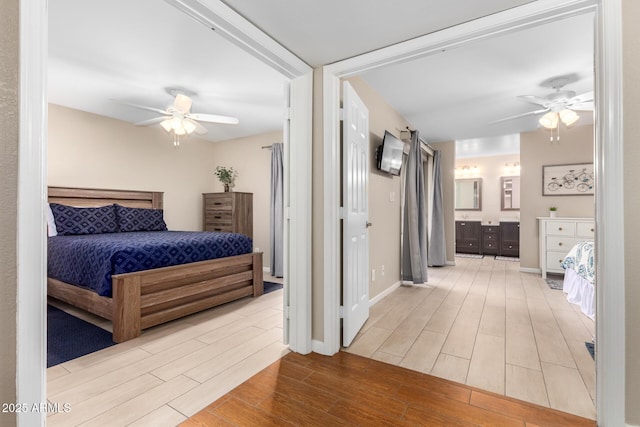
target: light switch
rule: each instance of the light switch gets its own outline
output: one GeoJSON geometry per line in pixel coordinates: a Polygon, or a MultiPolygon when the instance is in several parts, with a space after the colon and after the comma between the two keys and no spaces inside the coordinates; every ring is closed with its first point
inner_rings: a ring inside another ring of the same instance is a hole
{"type": "Polygon", "coordinates": [[[395,193],[396,192],[392,191],[391,190],[389,198],[390,202],[394,202],[395,200],[395,193]]]}

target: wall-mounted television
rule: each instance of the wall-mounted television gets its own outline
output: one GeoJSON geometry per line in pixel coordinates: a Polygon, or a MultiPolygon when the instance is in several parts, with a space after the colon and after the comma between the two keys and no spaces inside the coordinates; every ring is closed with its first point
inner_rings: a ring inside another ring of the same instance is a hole
{"type": "Polygon", "coordinates": [[[399,176],[402,167],[404,148],[404,143],[388,131],[385,132],[382,143],[377,149],[376,156],[377,164],[377,168],[382,171],[389,173],[389,174],[399,176]]]}

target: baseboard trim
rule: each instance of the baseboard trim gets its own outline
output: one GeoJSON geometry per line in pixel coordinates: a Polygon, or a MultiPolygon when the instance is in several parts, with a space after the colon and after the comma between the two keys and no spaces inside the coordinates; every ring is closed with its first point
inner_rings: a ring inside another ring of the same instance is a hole
{"type": "Polygon", "coordinates": [[[445,264],[450,266],[454,266],[456,265],[455,261],[446,261],[446,263],[445,264]]]}
{"type": "Polygon", "coordinates": [[[327,350],[326,342],[317,340],[312,340],[311,344],[312,348],[312,352],[328,356],[332,356],[334,353],[327,350]]]}
{"type": "Polygon", "coordinates": [[[396,289],[400,287],[401,283],[402,282],[398,281],[377,295],[373,298],[369,300],[370,307],[371,306],[373,306],[391,293],[396,289]]]}
{"type": "Polygon", "coordinates": [[[540,268],[529,268],[521,267],[519,270],[520,272],[527,273],[541,274],[541,272],[542,272],[540,268]]]}

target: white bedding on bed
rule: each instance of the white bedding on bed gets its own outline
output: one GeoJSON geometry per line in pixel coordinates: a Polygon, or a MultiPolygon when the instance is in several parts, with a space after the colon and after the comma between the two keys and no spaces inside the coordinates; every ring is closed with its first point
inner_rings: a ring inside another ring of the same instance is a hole
{"type": "Polygon", "coordinates": [[[566,269],[563,284],[563,290],[567,295],[567,300],[572,303],[579,305],[582,312],[594,321],[595,319],[595,286],[586,279],[582,277],[573,269],[566,269]]]}

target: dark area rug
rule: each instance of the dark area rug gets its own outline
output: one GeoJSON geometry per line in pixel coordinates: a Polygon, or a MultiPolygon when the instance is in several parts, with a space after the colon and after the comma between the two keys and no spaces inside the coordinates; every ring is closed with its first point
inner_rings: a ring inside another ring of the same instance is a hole
{"type": "Polygon", "coordinates": [[[585,342],[585,345],[590,354],[593,360],[594,359],[595,361],[595,347],[594,343],[590,342],[585,342]]]}
{"type": "Polygon", "coordinates": [[[263,282],[264,286],[264,294],[272,292],[276,290],[281,289],[283,288],[283,284],[279,283],[265,281],[263,282]]]}
{"type": "Polygon", "coordinates": [[[47,322],[47,367],[49,367],[89,354],[116,344],[112,339],[112,334],[101,328],[83,320],[75,317],[55,307],[48,305],[47,322]]]}

